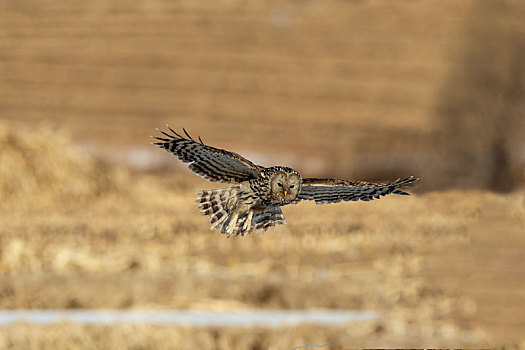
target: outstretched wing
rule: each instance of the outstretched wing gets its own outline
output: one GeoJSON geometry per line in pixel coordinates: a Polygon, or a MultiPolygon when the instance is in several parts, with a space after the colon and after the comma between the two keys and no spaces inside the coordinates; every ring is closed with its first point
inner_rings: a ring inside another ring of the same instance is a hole
{"type": "Polygon", "coordinates": [[[316,204],[338,203],[342,201],[359,201],[357,200],[369,201],[392,193],[402,195],[409,195],[409,193],[403,191],[399,188],[406,187],[419,179],[415,177],[411,176],[404,179],[399,179],[387,184],[377,183],[372,183],[361,181],[352,182],[343,180],[333,179],[327,179],[309,178],[303,179],[303,184],[300,192],[298,196],[298,200],[315,200],[316,204]]]}
{"type": "Polygon", "coordinates": [[[233,183],[237,183],[258,177],[263,167],[254,164],[238,154],[206,145],[202,141],[199,136],[199,142],[195,141],[183,128],[186,137],[180,135],[168,126],[172,134],[159,130],[165,137],[153,137],[159,141],[153,143],[177,156],[183,163],[191,163],[188,169],[212,182],[233,183]]]}

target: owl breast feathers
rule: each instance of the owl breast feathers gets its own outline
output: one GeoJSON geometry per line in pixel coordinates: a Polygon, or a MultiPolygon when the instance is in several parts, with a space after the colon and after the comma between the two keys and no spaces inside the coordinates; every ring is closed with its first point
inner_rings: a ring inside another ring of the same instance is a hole
{"type": "Polygon", "coordinates": [[[236,153],[205,145],[200,138],[196,141],[183,128],[184,136],[168,127],[171,134],[157,129],[164,136],[160,137],[155,136],[155,144],[177,156],[183,163],[189,163],[190,170],[211,182],[229,183],[233,186],[197,192],[197,202],[202,214],[210,216],[211,229],[216,229],[226,234],[244,235],[253,231],[265,230],[286,222],[280,207],[289,204],[296,204],[303,200],[312,200],[318,204],[337,203],[343,201],[369,201],[390,194],[409,195],[401,189],[419,180],[412,176],[387,183],[375,183],[360,181],[349,181],[336,179],[304,178],[296,171],[288,167],[276,166],[266,168],[255,164],[236,153]]]}

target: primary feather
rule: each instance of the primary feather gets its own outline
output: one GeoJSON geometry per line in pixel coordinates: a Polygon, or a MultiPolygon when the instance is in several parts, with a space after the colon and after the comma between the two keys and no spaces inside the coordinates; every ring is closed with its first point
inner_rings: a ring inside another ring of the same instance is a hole
{"type": "Polygon", "coordinates": [[[300,200],[313,200],[318,204],[337,203],[343,201],[356,201],[360,200],[367,201],[373,200],[392,193],[402,195],[409,195],[408,193],[401,190],[401,188],[410,185],[419,179],[411,176],[406,178],[396,180],[390,183],[375,183],[360,181],[353,182],[344,180],[311,178],[303,179],[303,186],[298,198],[300,200]]]}
{"type": "Polygon", "coordinates": [[[186,137],[183,137],[172,129],[168,127],[172,134],[159,130],[165,137],[153,137],[160,142],[153,143],[163,148],[175,155],[185,163],[190,163],[189,168],[190,170],[211,182],[233,183],[237,183],[258,177],[261,167],[255,165],[250,161],[235,153],[206,145],[202,141],[199,136],[199,142],[195,141],[183,128],[186,137]]]}

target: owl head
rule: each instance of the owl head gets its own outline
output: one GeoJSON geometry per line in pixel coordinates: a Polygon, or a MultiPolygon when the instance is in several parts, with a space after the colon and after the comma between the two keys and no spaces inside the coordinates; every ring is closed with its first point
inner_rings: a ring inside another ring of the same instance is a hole
{"type": "Polygon", "coordinates": [[[301,189],[302,184],[302,180],[299,174],[291,168],[289,172],[287,169],[283,169],[274,173],[270,179],[270,188],[272,197],[277,200],[284,201],[291,201],[296,199],[301,189]]]}

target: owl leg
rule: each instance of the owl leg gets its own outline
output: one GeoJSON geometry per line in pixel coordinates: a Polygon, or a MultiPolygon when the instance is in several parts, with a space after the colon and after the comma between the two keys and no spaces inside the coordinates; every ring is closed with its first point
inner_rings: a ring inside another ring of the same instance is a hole
{"type": "Polygon", "coordinates": [[[239,216],[239,213],[237,212],[231,215],[230,220],[226,229],[226,233],[228,234],[232,234],[236,226],[237,221],[239,216]]]}
{"type": "Polygon", "coordinates": [[[253,209],[248,212],[248,216],[246,219],[242,228],[242,232],[243,234],[250,231],[251,229],[251,224],[254,213],[253,209]]]}

